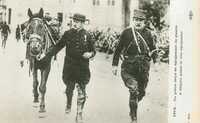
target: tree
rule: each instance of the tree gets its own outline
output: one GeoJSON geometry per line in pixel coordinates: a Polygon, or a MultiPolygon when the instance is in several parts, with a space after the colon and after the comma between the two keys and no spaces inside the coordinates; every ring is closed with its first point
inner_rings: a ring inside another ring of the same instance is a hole
{"type": "Polygon", "coordinates": [[[166,25],[165,22],[166,21],[161,21],[161,17],[162,19],[165,15],[166,14],[169,2],[168,0],[141,0],[139,6],[139,7],[147,12],[146,14],[147,20],[147,26],[150,23],[152,23],[154,27],[158,30],[162,30],[162,28],[166,25]]]}

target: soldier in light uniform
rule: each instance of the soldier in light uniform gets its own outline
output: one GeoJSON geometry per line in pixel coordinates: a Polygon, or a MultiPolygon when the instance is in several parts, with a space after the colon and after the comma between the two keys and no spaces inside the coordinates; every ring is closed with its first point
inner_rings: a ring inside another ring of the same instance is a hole
{"type": "Polygon", "coordinates": [[[73,26],[70,30],[66,31],[60,40],[44,58],[42,58],[40,62],[43,63],[47,62],[52,56],[56,54],[64,47],[66,47],[66,54],[64,63],[63,74],[63,80],[66,86],[66,96],[67,98],[66,113],[70,113],[71,109],[73,93],[76,83],[77,85],[78,94],[77,101],[77,111],[76,120],[78,123],[83,122],[82,116],[82,112],[86,98],[86,86],[90,80],[90,76],[89,61],[96,54],[94,46],[94,41],[87,31],[83,28],[84,24],[87,20],[85,16],[77,13],[73,15],[72,20],[73,18],[73,26]]]}
{"type": "Polygon", "coordinates": [[[147,86],[148,81],[149,77],[150,61],[152,57],[155,62],[156,57],[156,53],[151,56],[150,57],[150,52],[156,49],[155,44],[152,37],[150,32],[146,29],[145,28],[145,12],[142,10],[134,10],[133,23],[133,25],[122,32],[119,43],[114,54],[112,65],[113,65],[113,72],[116,76],[117,72],[117,68],[120,56],[122,55],[123,63],[122,61],[121,70],[121,75],[123,82],[124,80],[125,85],[129,90],[130,94],[129,103],[131,122],[132,123],[137,123],[137,112],[138,102],[142,100],[142,99],[145,95],[145,89],[147,86]]]}

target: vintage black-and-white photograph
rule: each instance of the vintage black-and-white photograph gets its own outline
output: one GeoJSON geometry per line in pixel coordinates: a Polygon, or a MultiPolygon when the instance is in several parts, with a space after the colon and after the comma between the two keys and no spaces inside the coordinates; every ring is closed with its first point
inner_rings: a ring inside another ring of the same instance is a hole
{"type": "Polygon", "coordinates": [[[169,7],[170,5],[169,0],[0,0],[0,29],[1,33],[0,38],[1,45],[0,50],[0,71],[1,75],[0,82],[1,91],[0,120],[1,123],[94,123],[168,123],[168,80],[169,58],[169,7]]]}

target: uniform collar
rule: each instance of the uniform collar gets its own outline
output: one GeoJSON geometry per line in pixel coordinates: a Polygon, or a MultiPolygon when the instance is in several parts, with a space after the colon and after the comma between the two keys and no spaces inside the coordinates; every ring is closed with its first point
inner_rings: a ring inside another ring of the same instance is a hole
{"type": "Polygon", "coordinates": [[[84,28],[79,28],[81,29],[77,29],[77,32],[81,32],[84,31],[84,28]]]}
{"type": "Polygon", "coordinates": [[[76,29],[72,28],[71,30],[75,32],[79,33],[85,30],[84,28],[78,29],[76,29]]]}

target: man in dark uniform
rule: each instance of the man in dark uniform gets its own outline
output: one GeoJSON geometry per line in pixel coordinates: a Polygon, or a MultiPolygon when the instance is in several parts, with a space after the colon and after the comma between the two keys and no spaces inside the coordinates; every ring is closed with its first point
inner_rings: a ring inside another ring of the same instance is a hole
{"type": "Polygon", "coordinates": [[[2,23],[4,24],[1,25],[1,32],[2,44],[2,48],[4,48],[5,50],[6,45],[7,37],[8,39],[8,34],[12,32],[11,31],[9,25],[7,25],[6,21],[2,23]]]}
{"type": "Polygon", "coordinates": [[[78,94],[77,101],[77,110],[76,121],[79,123],[83,121],[82,118],[82,112],[86,98],[86,86],[90,80],[90,76],[89,63],[90,58],[94,57],[96,53],[95,50],[94,45],[94,41],[87,31],[83,28],[84,24],[87,20],[85,16],[81,14],[74,14],[73,18],[72,16],[73,22],[73,26],[70,30],[66,31],[58,43],[52,49],[49,53],[47,53],[45,57],[41,59],[41,62],[44,63],[48,61],[54,55],[58,52],[64,47],[66,47],[66,54],[64,63],[63,74],[63,80],[66,86],[66,94],[67,98],[66,113],[70,113],[73,94],[73,90],[74,90],[76,83],[77,85],[78,94]]]}
{"type": "MultiPolygon", "coordinates": [[[[145,89],[147,86],[149,75],[150,61],[151,59],[150,52],[156,49],[153,39],[150,32],[144,28],[145,26],[145,12],[142,10],[134,10],[133,23],[130,28],[125,29],[122,33],[120,39],[119,43],[114,54],[112,65],[113,65],[113,72],[116,76],[118,63],[122,52],[122,56],[123,62],[121,66],[121,76],[125,84],[125,85],[129,90],[130,94],[129,103],[130,111],[131,123],[137,123],[137,110],[138,102],[142,100],[142,99],[145,95],[145,89]]],[[[152,55],[154,62],[155,60],[155,55],[156,54],[152,55]]]]}

